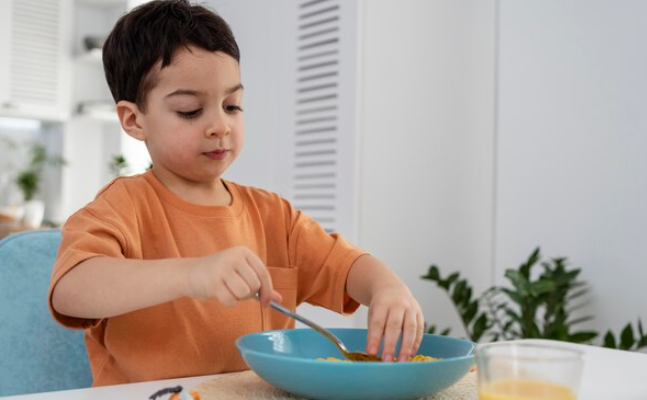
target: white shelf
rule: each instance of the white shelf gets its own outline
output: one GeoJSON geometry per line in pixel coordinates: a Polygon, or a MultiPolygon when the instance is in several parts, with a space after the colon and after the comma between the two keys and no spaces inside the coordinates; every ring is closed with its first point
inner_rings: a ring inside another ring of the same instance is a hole
{"type": "Polygon", "coordinates": [[[94,49],[79,55],[75,59],[76,61],[81,63],[102,66],[102,49],[94,49]]]}
{"type": "Polygon", "coordinates": [[[102,101],[100,102],[88,103],[82,104],[79,108],[79,112],[75,116],[79,118],[88,119],[105,122],[110,122],[119,123],[118,115],[116,111],[116,107],[110,101],[102,101]]]}
{"type": "Polygon", "coordinates": [[[100,122],[106,122],[110,123],[119,124],[118,117],[116,113],[105,112],[99,111],[91,111],[87,112],[80,113],[75,115],[75,118],[100,122]]]}

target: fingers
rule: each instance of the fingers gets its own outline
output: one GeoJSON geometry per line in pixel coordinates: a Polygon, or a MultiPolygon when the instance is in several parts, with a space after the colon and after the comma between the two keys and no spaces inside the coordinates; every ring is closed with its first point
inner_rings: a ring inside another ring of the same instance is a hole
{"type": "MultiPolygon", "coordinates": [[[[256,272],[255,269],[244,266],[246,267],[236,269],[236,272],[243,282],[245,286],[244,289],[239,292],[241,295],[236,297],[240,300],[246,299],[250,297],[254,294],[258,292],[262,285],[261,279],[256,272]]],[[[231,276],[235,277],[236,275],[231,276]]]]}
{"type": "Polygon", "coordinates": [[[375,305],[369,309],[369,325],[366,350],[367,354],[377,354],[381,342],[383,342],[381,357],[383,361],[395,361],[397,343],[400,338],[400,348],[397,357],[398,361],[408,361],[411,356],[416,354],[422,340],[424,332],[424,319],[417,303],[413,299],[413,303],[403,304],[398,302],[388,305],[375,305]]]}
{"type": "Polygon", "coordinates": [[[232,306],[238,302],[239,300],[243,299],[248,295],[249,291],[248,286],[239,276],[235,275],[224,280],[223,283],[225,290],[218,290],[216,297],[223,305],[232,306]]]}
{"type": "Polygon", "coordinates": [[[398,358],[399,361],[408,361],[410,356],[416,353],[413,353],[413,348],[416,337],[418,331],[417,326],[418,325],[415,311],[410,310],[404,315],[403,322],[402,338],[398,358]]]}
{"type": "Polygon", "coordinates": [[[252,267],[256,274],[260,282],[260,287],[252,292],[252,295],[259,291],[260,302],[264,306],[268,306],[274,296],[274,292],[271,278],[267,269],[257,255],[250,250],[247,250],[246,258],[248,265],[252,267]]]}
{"type": "Polygon", "coordinates": [[[186,270],[187,283],[184,292],[187,296],[204,299],[215,298],[224,305],[231,306],[242,300],[248,299],[258,293],[262,304],[267,306],[271,300],[281,302],[281,295],[274,291],[270,274],[267,268],[257,255],[248,248],[240,246],[225,249],[213,254],[194,260],[186,270]]]}
{"type": "Polygon", "coordinates": [[[383,349],[382,358],[383,361],[395,361],[394,355],[398,339],[403,328],[404,312],[397,310],[391,310],[389,313],[385,328],[383,349]]]}
{"type": "Polygon", "coordinates": [[[384,327],[388,312],[388,308],[377,305],[369,308],[368,321],[368,333],[366,351],[368,354],[377,355],[382,338],[383,337],[384,327]]]}
{"type": "Polygon", "coordinates": [[[424,335],[425,323],[424,318],[422,313],[419,308],[416,314],[417,325],[416,336],[414,342],[414,344],[412,348],[411,355],[416,355],[420,346],[424,335]]]}
{"type": "Polygon", "coordinates": [[[273,290],[272,295],[272,301],[273,301],[277,303],[282,303],[283,299],[281,294],[275,290],[273,290]]]}

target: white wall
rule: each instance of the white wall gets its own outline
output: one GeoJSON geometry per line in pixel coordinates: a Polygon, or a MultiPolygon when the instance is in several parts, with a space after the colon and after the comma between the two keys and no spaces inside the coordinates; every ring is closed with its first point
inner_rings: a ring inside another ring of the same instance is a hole
{"type": "Polygon", "coordinates": [[[647,54],[644,50],[646,3],[639,1],[489,1],[455,2],[438,0],[397,2],[372,0],[366,1],[363,67],[362,156],[361,245],[387,261],[412,287],[430,322],[459,326],[449,302],[432,284],[418,279],[429,264],[436,263],[445,271],[461,270],[481,289],[494,282],[503,283],[504,269],[515,268],[540,244],[546,256],[565,256],[583,269],[582,278],[591,284],[592,293],[584,313],[596,314],[592,326],[601,332],[647,316],[647,302],[639,295],[647,280],[642,264],[647,251],[647,187],[645,158],[647,118],[647,54]]]}
{"type": "Polygon", "coordinates": [[[647,134],[647,53],[645,49],[647,2],[636,0],[608,1],[573,0],[566,2],[559,0],[524,1],[502,0],[500,11],[500,60],[497,210],[497,277],[502,277],[504,268],[516,267],[536,246],[541,245],[545,256],[567,256],[573,265],[584,268],[581,277],[590,283],[592,291],[585,313],[596,315],[592,326],[599,330],[613,328],[617,331],[627,322],[647,319],[647,300],[642,294],[647,283],[647,174],[647,134]]]}
{"type": "Polygon", "coordinates": [[[453,326],[453,334],[462,335],[458,318],[445,295],[430,282],[419,279],[432,263],[439,265],[444,274],[461,270],[479,291],[492,283],[493,136],[494,102],[493,82],[494,72],[494,1],[409,0],[405,1],[371,0],[365,2],[363,57],[361,73],[363,106],[361,110],[362,130],[360,244],[391,266],[411,288],[422,306],[427,320],[442,327],[453,326]]]}

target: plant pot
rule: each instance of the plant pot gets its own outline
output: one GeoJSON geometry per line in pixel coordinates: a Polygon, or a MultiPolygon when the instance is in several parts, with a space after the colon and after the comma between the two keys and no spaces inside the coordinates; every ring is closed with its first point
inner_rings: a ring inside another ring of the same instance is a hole
{"type": "Polygon", "coordinates": [[[31,229],[35,229],[40,228],[44,217],[45,203],[41,200],[31,200],[26,202],[24,206],[23,225],[31,229]]]}

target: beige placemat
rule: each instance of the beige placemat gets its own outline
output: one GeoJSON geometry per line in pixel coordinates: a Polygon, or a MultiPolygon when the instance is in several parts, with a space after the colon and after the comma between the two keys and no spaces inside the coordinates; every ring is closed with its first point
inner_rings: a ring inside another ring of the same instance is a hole
{"type": "MultiPolygon", "coordinates": [[[[292,395],[267,383],[252,371],[246,371],[244,372],[230,374],[222,377],[209,380],[192,389],[200,395],[200,400],[245,400],[249,399],[270,400],[303,400],[303,398],[292,395]]],[[[429,397],[424,400],[477,400],[476,381],[476,372],[470,372],[463,378],[453,386],[441,392],[429,397]]]]}

